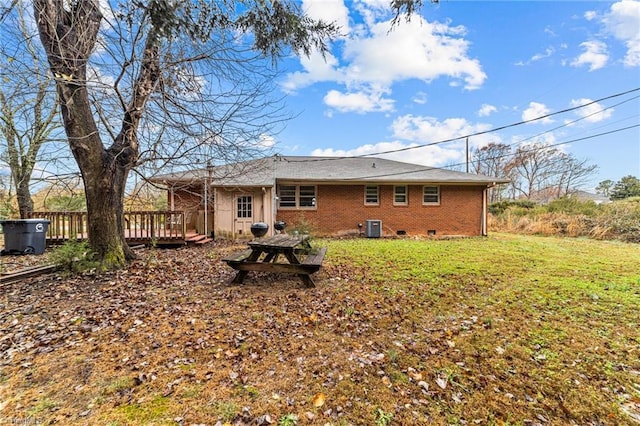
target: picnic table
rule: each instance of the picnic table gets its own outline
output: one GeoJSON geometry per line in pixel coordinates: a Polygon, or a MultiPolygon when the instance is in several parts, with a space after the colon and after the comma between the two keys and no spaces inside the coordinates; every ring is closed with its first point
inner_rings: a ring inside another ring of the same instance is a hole
{"type": "Polygon", "coordinates": [[[238,271],[232,282],[241,284],[250,271],[278,273],[290,273],[297,274],[301,279],[306,287],[316,287],[311,275],[320,269],[327,247],[317,248],[311,247],[308,235],[277,234],[271,237],[259,238],[248,242],[249,249],[233,253],[222,260],[234,269],[238,271]]]}

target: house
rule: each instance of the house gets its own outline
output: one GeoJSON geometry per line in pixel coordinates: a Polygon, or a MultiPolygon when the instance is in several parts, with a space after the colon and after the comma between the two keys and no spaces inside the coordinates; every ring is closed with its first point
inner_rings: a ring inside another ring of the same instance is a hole
{"type": "Polygon", "coordinates": [[[167,188],[169,209],[186,211],[187,227],[195,228],[202,233],[211,233],[217,238],[235,238],[239,236],[250,236],[250,225],[256,222],[264,222],[270,225],[269,233],[273,233],[274,221],[284,221],[290,226],[301,223],[309,224],[316,235],[332,235],[365,234],[379,225],[379,236],[402,235],[475,236],[487,234],[487,189],[508,180],[371,157],[310,157],[277,155],[269,157],[199,170],[163,175],[151,180],[167,188]]]}
{"type": "Polygon", "coordinates": [[[590,201],[594,202],[596,204],[607,204],[611,202],[609,198],[603,195],[599,194],[595,194],[587,191],[581,190],[576,190],[569,194],[569,197],[583,202],[590,201]]]}

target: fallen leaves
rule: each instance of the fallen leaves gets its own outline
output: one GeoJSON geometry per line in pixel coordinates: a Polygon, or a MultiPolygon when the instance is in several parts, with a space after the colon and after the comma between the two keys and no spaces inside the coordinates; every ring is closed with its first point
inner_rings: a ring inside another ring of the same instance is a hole
{"type": "Polygon", "coordinates": [[[278,424],[283,418],[303,424],[372,424],[389,414],[394,424],[438,424],[444,417],[479,425],[494,417],[498,423],[509,418],[530,424],[567,420],[567,414],[553,402],[565,394],[574,401],[593,389],[620,396],[621,410],[632,413],[637,405],[629,389],[610,377],[625,369],[638,369],[638,365],[624,366],[637,350],[636,343],[609,348],[605,340],[591,339],[587,344],[600,349],[576,352],[569,358],[560,350],[546,354],[544,362],[525,340],[527,324],[510,315],[506,305],[521,313],[520,301],[493,301],[494,281],[487,288],[467,277],[447,277],[447,281],[410,283],[377,282],[372,270],[354,265],[333,266],[329,258],[314,290],[301,288],[298,277],[253,274],[244,286],[228,285],[234,272],[219,260],[227,246],[208,248],[153,251],[153,263],[140,259],[126,271],[61,279],[48,277],[3,287],[0,303],[0,415],[20,418],[34,410],[48,422],[89,424],[122,423],[161,423],[171,418],[180,424],[278,424]],[[593,366],[606,358],[615,371],[604,374],[593,366]],[[567,371],[571,381],[553,380],[547,376],[549,364],[558,378],[567,371]],[[56,404],[41,404],[46,397],[56,404]],[[477,302],[491,299],[493,304],[477,302]]]}
{"type": "Polygon", "coordinates": [[[317,393],[313,398],[313,406],[317,408],[318,408],[322,407],[325,403],[326,398],[324,393],[317,393]]]}

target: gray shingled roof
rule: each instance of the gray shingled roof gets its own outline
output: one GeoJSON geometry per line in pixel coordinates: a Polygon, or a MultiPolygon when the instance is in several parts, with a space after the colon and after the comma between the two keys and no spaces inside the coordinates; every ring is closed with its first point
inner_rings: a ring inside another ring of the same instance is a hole
{"type": "MultiPolygon", "coordinates": [[[[276,181],[302,181],[320,183],[393,183],[439,183],[473,184],[490,185],[496,183],[505,183],[509,180],[473,174],[372,157],[345,157],[279,156],[280,155],[239,163],[215,167],[212,176],[214,186],[271,186],[276,181]]],[[[159,176],[151,180],[158,182],[184,182],[203,179],[207,174],[206,170],[195,170],[195,171],[159,176]]]]}

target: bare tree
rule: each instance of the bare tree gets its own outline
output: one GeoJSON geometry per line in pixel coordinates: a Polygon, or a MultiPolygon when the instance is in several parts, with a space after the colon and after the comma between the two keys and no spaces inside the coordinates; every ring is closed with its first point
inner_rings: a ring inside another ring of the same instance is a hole
{"type": "Polygon", "coordinates": [[[0,58],[11,66],[0,68],[0,159],[8,165],[15,188],[20,218],[27,218],[33,210],[33,201],[31,195],[32,176],[38,160],[42,158],[42,149],[45,143],[49,141],[52,133],[61,128],[61,124],[57,119],[57,111],[53,81],[47,75],[46,59],[41,59],[44,54],[39,46],[33,42],[34,29],[30,24],[23,2],[16,0],[3,16],[4,21],[1,31],[3,42],[0,46],[0,58]]]}
{"type": "Polygon", "coordinates": [[[564,153],[560,153],[561,163],[561,167],[559,171],[557,182],[557,197],[563,197],[569,195],[582,185],[587,182],[588,178],[594,174],[597,170],[598,166],[594,164],[589,164],[589,161],[585,159],[580,160],[570,154],[564,153]]]}
{"type": "Polygon", "coordinates": [[[570,154],[565,153],[556,148],[540,143],[530,145],[523,145],[518,147],[511,160],[505,167],[506,174],[513,177],[512,185],[515,193],[529,199],[534,198],[556,198],[564,196],[576,189],[579,185],[585,182],[586,178],[597,170],[597,166],[588,164],[587,160],[578,160],[570,154]]]}
{"type": "MultiPolygon", "coordinates": [[[[475,173],[493,177],[508,178],[507,173],[507,166],[511,157],[511,146],[503,144],[490,143],[486,146],[480,148],[476,148],[472,154],[471,164],[475,173]]],[[[489,203],[501,201],[503,188],[499,186],[489,189],[489,203]]]]}
{"type": "Polygon", "coordinates": [[[191,145],[187,141],[197,133],[201,137],[199,146],[242,146],[241,131],[229,138],[226,126],[233,119],[242,120],[243,107],[251,106],[248,97],[226,99],[224,95],[238,90],[246,95],[262,96],[261,75],[255,75],[248,86],[238,86],[238,80],[227,81],[224,75],[203,76],[197,66],[206,61],[219,61],[219,70],[230,63],[249,71],[256,62],[250,51],[275,59],[291,50],[307,54],[314,48],[325,51],[327,39],[336,33],[335,25],[310,20],[292,3],[281,1],[229,1],[215,2],[150,0],[134,2],[108,2],[112,10],[102,12],[99,0],[34,0],[34,10],[39,32],[57,88],[65,130],[75,159],[81,172],[87,201],[89,244],[107,269],[121,267],[132,254],[124,240],[123,202],[127,177],[143,155],[151,155],[157,160],[176,156],[162,154],[169,140],[178,146],[172,152],[190,153],[191,145]],[[111,84],[105,92],[113,94],[119,112],[117,116],[104,114],[91,103],[92,97],[104,87],[92,85],[92,73],[103,73],[110,67],[111,84]],[[217,101],[218,111],[198,111],[200,116],[184,101],[205,86],[210,95],[217,87],[222,95],[217,101]],[[142,152],[140,141],[146,130],[157,141],[154,147],[142,152]],[[120,52],[118,61],[103,55],[105,46],[111,46],[110,52],[120,52]],[[163,115],[155,116],[158,111],[148,107],[153,99],[162,107],[163,115]],[[217,125],[201,126],[214,112],[217,125]],[[102,60],[103,68],[93,68],[92,57],[102,60]],[[240,42],[252,49],[233,49],[240,42]],[[171,117],[171,126],[163,121],[171,117]],[[115,118],[119,124],[113,128],[115,118]]]}

